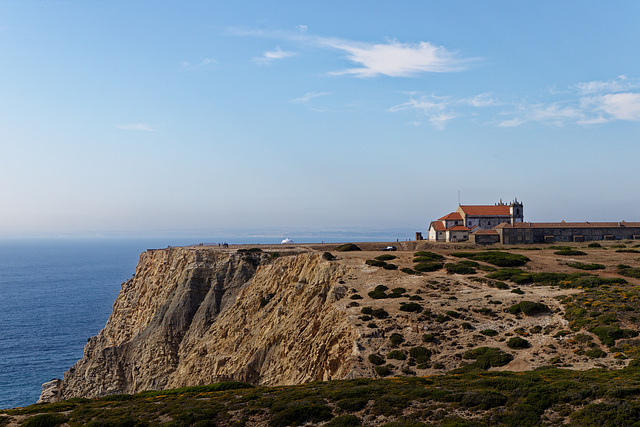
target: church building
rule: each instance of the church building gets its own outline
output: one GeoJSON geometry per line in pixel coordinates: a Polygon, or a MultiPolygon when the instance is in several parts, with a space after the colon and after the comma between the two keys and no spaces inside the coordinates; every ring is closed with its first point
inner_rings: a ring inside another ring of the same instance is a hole
{"type": "Polygon", "coordinates": [[[440,218],[436,221],[431,222],[428,235],[428,240],[433,241],[456,242],[469,240],[469,235],[482,230],[491,230],[498,225],[505,223],[511,224],[522,223],[524,218],[523,213],[523,204],[516,199],[513,203],[506,204],[501,201],[493,205],[459,205],[455,212],[452,212],[440,218]]]}

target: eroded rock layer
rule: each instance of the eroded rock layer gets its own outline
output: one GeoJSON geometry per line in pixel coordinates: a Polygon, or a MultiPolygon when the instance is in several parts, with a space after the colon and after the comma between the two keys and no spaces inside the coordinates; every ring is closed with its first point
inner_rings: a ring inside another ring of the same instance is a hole
{"type": "Polygon", "coordinates": [[[354,341],[352,329],[343,310],[335,310],[332,304],[346,295],[347,289],[338,283],[345,270],[344,266],[323,260],[319,254],[302,254],[274,259],[268,254],[227,252],[194,248],[171,248],[143,252],[134,277],[123,284],[105,328],[87,343],[83,358],[66,372],[57,398],[89,397],[202,384],[223,380],[237,380],[266,385],[295,384],[313,380],[344,378],[350,370],[354,341]]]}

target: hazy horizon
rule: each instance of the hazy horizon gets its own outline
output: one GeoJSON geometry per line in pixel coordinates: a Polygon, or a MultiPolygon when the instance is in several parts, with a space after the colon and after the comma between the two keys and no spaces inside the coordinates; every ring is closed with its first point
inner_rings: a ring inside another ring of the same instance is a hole
{"type": "Polygon", "coordinates": [[[197,1],[182,3],[149,0],[96,2],[61,0],[0,3],[0,108],[1,180],[0,236],[72,236],[94,234],[162,235],[221,230],[278,230],[289,236],[297,230],[399,230],[427,232],[429,222],[457,209],[459,193],[462,204],[492,204],[517,198],[524,203],[525,221],[640,221],[637,159],[640,148],[640,59],[634,54],[640,41],[640,3],[630,0],[615,2],[412,1],[396,3],[362,1],[309,3],[239,1],[230,3],[197,1]]]}

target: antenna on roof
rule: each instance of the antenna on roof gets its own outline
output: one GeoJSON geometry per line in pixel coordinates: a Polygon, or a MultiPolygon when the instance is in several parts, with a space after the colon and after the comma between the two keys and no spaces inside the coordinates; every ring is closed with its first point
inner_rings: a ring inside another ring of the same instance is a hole
{"type": "Polygon", "coordinates": [[[460,190],[458,190],[458,201],[459,207],[461,203],[460,202],[460,190]]]}

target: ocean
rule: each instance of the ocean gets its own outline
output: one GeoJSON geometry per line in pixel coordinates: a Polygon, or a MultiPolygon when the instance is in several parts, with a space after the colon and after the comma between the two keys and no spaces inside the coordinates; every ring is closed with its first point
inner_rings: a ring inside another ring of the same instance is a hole
{"type": "MultiPolygon", "coordinates": [[[[122,283],[133,276],[140,254],[147,249],[200,243],[193,239],[117,239],[113,238],[79,239],[0,239],[0,409],[34,404],[39,397],[42,383],[62,376],[83,354],[83,348],[88,338],[97,334],[105,324],[122,283]]],[[[391,241],[396,239],[380,235],[370,239],[360,235],[307,239],[291,236],[295,242],[391,241]]],[[[281,239],[272,237],[230,237],[215,239],[204,239],[203,242],[219,242],[257,244],[279,243],[281,239]]]]}

